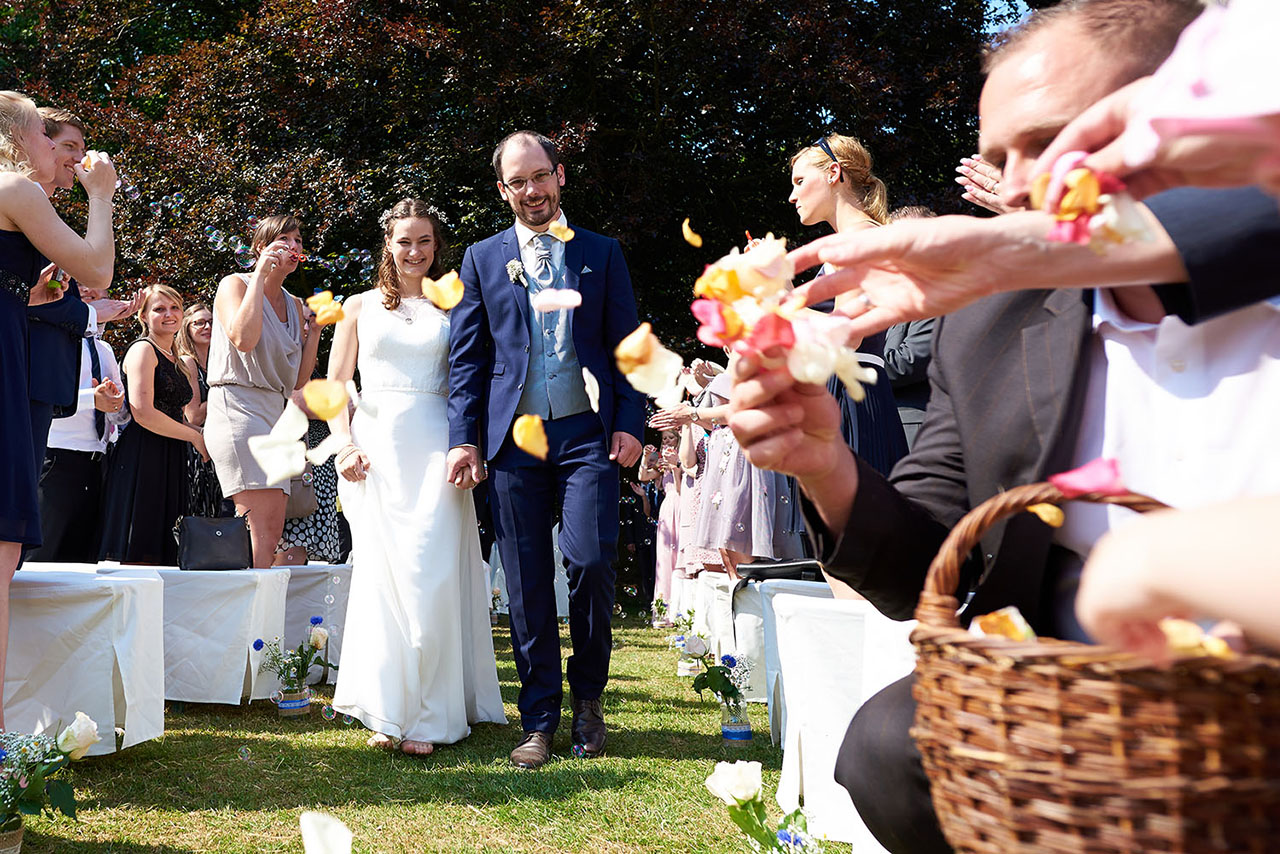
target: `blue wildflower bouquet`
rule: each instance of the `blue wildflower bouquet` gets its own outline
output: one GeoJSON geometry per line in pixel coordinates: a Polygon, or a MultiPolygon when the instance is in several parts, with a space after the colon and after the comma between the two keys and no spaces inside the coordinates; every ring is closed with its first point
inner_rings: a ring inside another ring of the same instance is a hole
{"type": "Polygon", "coordinates": [[[255,651],[265,650],[259,670],[275,674],[280,680],[282,691],[291,693],[300,692],[307,686],[311,667],[319,666],[337,670],[338,666],[326,660],[321,653],[328,647],[329,631],[322,627],[323,619],[319,616],[312,616],[307,640],[295,649],[285,649],[280,638],[276,637],[271,645],[260,639],[255,640],[252,645],[255,651]]]}
{"type": "Polygon", "coordinates": [[[98,742],[97,726],[84,712],[77,712],[76,720],[55,739],[47,735],[31,735],[8,731],[0,733],[0,833],[20,829],[23,815],[47,814],[52,817],[59,813],[75,819],[76,804],[72,785],[58,777],[71,761],[80,759],[94,743],[98,742]]]}
{"type": "Polygon", "coordinates": [[[741,704],[743,700],[742,690],[748,683],[751,671],[751,664],[749,659],[726,654],[721,656],[719,664],[709,664],[710,654],[705,652],[701,657],[704,667],[703,672],[697,675],[691,687],[701,695],[703,691],[710,690],[723,704],[736,706],[741,704]]]}

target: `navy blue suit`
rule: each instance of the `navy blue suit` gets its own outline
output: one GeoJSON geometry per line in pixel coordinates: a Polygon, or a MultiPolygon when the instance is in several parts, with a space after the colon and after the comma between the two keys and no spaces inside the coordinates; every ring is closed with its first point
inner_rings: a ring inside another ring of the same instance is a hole
{"type": "Polygon", "coordinates": [[[552,733],[558,726],[562,696],[559,637],[553,583],[554,563],[551,533],[557,507],[561,516],[560,548],[569,575],[572,654],[567,663],[567,679],[577,699],[598,699],[607,681],[612,640],[610,627],[619,511],[618,470],[607,454],[613,432],[627,432],[640,439],[644,421],[644,400],[616,369],[612,349],[639,325],[629,275],[618,241],[575,227],[576,236],[564,246],[565,286],[582,294],[582,304],[571,316],[577,361],[599,381],[599,414],[590,411],[544,421],[550,448],[547,460],[539,460],[516,448],[509,438],[530,362],[529,295],[507,272],[508,263],[521,260],[515,226],[469,247],[460,270],[465,295],[451,313],[449,418],[450,446],[476,445],[489,464],[495,532],[508,583],[514,656],[522,685],[519,700],[523,729],[552,733]]]}
{"type": "Polygon", "coordinates": [[[28,307],[29,341],[29,395],[35,459],[38,472],[43,466],[49,429],[53,418],[69,416],[75,412],[79,390],[80,361],[83,350],[82,340],[90,319],[90,309],[82,300],[77,286],[73,281],[62,298],[54,302],[28,307]]]}

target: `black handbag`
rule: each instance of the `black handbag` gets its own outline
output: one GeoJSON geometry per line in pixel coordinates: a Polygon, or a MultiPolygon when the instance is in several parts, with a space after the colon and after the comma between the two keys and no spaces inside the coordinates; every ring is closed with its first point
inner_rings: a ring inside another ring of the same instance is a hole
{"type": "Polygon", "coordinates": [[[252,564],[252,549],[247,516],[239,516],[215,518],[194,516],[178,517],[173,530],[178,544],[178,562],[180,570],[236,570],[249,568],[252,564]]]}

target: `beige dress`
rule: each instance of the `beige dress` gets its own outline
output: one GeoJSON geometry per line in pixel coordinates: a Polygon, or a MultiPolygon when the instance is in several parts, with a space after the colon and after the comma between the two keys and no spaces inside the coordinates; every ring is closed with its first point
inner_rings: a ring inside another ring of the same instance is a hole
{"type": "Polygon", "coordinates": [[[302,322],[296,299],[288,294],[286,322],[282,323],[264,294],[262,332],[256,347],[250,352],[242,352],[233,346],[215,311],[208,361],[209,396],[204,436],[223,494],[229,497],[246,490],[279,488],[288,493],[289,481],[268,486],[266,475],[248,449],[248,437],[268,434],[282,412],[295,386],[302,357],[302,322]]]}

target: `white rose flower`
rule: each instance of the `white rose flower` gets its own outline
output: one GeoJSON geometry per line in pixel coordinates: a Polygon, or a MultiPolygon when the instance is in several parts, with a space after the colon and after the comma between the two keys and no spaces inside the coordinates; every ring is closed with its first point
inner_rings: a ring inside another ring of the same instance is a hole
{"type": "Polygon", "coordinates": [[[703,638],[697,635],[693,635],[686,638],[684,648],[687,653],[693,656],[701,656],[706,654],[708,650],[706,642],[703,638]]]}
{"type": "Polygon", "coordinates": [[[309,645],[318,650],[324,649],[327,644],[329,634],[327,630],[320,626],[313,626],[310,631],[309,641],[309,645]]]}
{"type": "Polygon", "coordinates": [[[90,747],[101,740],[97,731],[97,724],[82,711],[77,711],[75,720],[59,734],[56,741],[58,749],[69,754],[70,760],[78,760],[83,757],[90,747]]]}
{"type": "Polygon", "coordinates": [[[740,806],[760,799],[762,787],[761,762],[739,761],[733,763],[719,762],[711,775],[706,778],[705,783],[708,790],[730,806],[740,806]]]}

